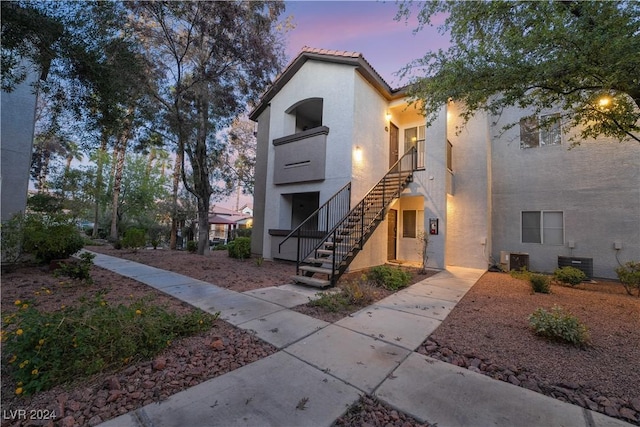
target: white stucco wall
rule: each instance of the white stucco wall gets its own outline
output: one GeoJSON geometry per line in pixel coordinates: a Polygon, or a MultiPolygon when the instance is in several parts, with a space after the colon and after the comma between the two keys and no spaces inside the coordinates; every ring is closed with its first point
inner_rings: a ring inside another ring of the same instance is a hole
{"type": "Polygon", "coordinates": [[[614,268],[618,265],[613,241],[620,241],[623,247],[617,254],[621,262],[640,259],[640,144],[633,141],[619,143],[604,139],[582,142],[581,146],[571,149],[565,139],[563,145],[521,149],[518,125],[498,137],[499,129],[507,123],[516,123],[528,113],[515,109],[502,113],[493,129],[494,139],[492,145],[493,256],[498,258],[500,250],[529,253],[531,270],[551,272],[556,268],[558,255],[593,258],[594,276],[616,278],[614,268]],[[521,242],[521,211],[554,210],[564,212],[564,245],[558,246],[521,242]],[[568,248],[568,241],[575,241],[575,249],[568,248]]]}
{"type": "Polygon", "coordinates": [[[320,205],[351,180],[351,168],[352,156],[351,143],[354,126],[354,97],[355,71],[353,67],[309,60],[301,68],[275,96],[271,101],[270,129],[270,138],[268,149],[269,160],[266,169],[266,192],[265,209],[263,254],[265,258],[272,258],[278,254],[272,254],[271,237],[268,233],[268,229],[290,229],[291,210],[284,202],[282,194],[320,191],[320,205]],[[325,181],[280,185],[273,185],[273,167],[274,148],[271,142],[275,139],[295,133],[292,117],[284,112],[296,102],[313,97],[323,98],[323,125],[330,128],[327,138],[327,159],[325,181]]]}
{"type": "Polygon", "coordinates": [[[1,155],[1,217],[2,221],[8,220],[15,214],[24,210],[26,205],[34,132],[36,97],[33,85],[37,80],[38,74],[34,69],[24,82],[17,86],[14,91],[7,93],[3,91],[1,95],[1,135],[0,139],[1,155]]]}
{"type": "Polygon", "coordinates": [[[462,129],[457,129],[461,124],[458,106],[451,102],[448,106],[447,133],[448,139],[452,144],[453,184],[453,194],[447,196],[447,215],[446,260],[447,265],[486,269],[489,263],[490,217],[490,189],[489,168],[491,152],[487,116],[482,113],[477,114],[462,129]]]}

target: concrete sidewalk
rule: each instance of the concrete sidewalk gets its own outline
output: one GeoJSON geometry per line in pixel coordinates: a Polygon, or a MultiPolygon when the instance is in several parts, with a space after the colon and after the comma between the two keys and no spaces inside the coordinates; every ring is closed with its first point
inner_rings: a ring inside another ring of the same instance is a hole
{"type": "Polygon", "coordinates": [[[287,285],[238,293],[171,272],[96,253],[95,264],[144,283],[209,312],[221,312],[221,318],[243,329],[254,331],[258,336],[282,350],[270,356],[176,394],[164,401],[151,404],[102,424],[106,427],[225,426],[329,426],[365,393],[374,395],[382,401],[416,418],[440,426],[631,426],[624,422],[418,354],[414,351],[435,329],[485,271],[451,267],[331,325],[289,309],[314,297],[317,291],[294,285],[287,285]]]}

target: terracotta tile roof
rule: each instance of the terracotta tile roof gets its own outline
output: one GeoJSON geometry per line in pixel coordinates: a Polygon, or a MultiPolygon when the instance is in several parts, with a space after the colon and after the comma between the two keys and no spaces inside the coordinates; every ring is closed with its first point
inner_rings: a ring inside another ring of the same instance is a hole
{"type": "Polygon", "coordinates": [[[332,62],[338,62],[356,66],[364,77],[382,92],[385,97],[395,97],[405,88],[392,89],[382,77],[371,65],[360,52],[355,52],[325,49],[315,48],[304,46],[301,51],[284,69],[274,80],[265,93],[261,96],[260,100],[249,116],[253,121],[264,109],[271,99],[294,74],[299,70],[303,63],[309,59],[324,60],[332,62]]]}

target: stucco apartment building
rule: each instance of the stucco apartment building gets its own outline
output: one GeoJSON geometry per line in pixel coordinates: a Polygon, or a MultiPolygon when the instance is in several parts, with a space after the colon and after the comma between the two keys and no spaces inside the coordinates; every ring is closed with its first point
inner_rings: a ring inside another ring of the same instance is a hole
{"type": "Polygon", "coordinates": [[[273,82],[249,117],[257,123],[257,154],[252,251],[267,259],[297,259],[298,239],[291,231],[346,186],[348,206],[335,208],[340,216],[355,222],[353,210],[365,211],[372,203],[370,193],[388,194],[378,215],[361,227],[364,238],[352,252],[337,236],[354,230],[321,212],[319,217],[306,222],[319,231],[311,236],[314,254],[301,253],[301,258],[311,258],[310,266],[323,267],[317,250],[330,259],[338,249],[350,253],[347,265],[352,271],[392,261],[420,262],[422,233],[428,234],[428,267],[442,269],[450,265],[485,269],[499,261],[514,268],[513,259],[528,263],[530,270],[552,272],[561,260],[590,270],[593,277],[616,278],[614,268],[621,262],[640,259],[640,144],[630,141],[621,143],[604,139],[583,141],[571,150],[567,136],[558,129],[538,130],[530,112],[513,108],[497,117],[479,113],[462,128],[456,103],[443,106],[435,123],[427,128],[425,118],[409,103],[404,89],[392,89],[360,53],[305,48],[273,82]],[[391,181],[390,169],[395,163],[397,193],[392,194],[379,183],[391,181]],[[337,230],[334,243],[323,241],[321,235],[337,230]],[[400,174],[403,162],[411,165],[411,175],[400,174]],[[505,132],[502,127],[511,122],[517,124],[505,132]]]}

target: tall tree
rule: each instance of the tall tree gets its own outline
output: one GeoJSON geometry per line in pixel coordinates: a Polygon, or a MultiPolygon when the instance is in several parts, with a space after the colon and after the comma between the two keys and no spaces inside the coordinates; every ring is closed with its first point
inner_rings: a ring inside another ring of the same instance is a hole
{"type": "MultiPolygon", "coordinates": [[[[640,140],[640,78],[640,3],[635,1],[490,1],[474,2],[436,1],[420,3],[417,15],[419,25],[416,31],[433,22],[435,16],[447,16],[439,30],[451,34],[451,48],[429,53],[407,66],[401,74],[406,77],[413,76],[411,94],[422,105],[430,123],[434,120],[438,110],[449,100],[461,101],[466,108],[462,114],[465,121],[480,109],[498,114],[504,107],[515,106],[534,109],[536,114],[552,107],[563,109],[566,113],[561,119],[565,129],[578,128],[580,133],[573,143],[578,144],[581,139],[603,135],[620,140],[640,140]]],[[[404,1],[400,6],[397,18],[408,17],[413,11],[412,1],[404,1]]]]}
{"type": "Polygon", "coordinates": [[[245,108],[247,101],[256,97],[268,84],[272,75],[282,66],[283,46],[276,28],[278,16],[284,9],[284,2],[231,1],[227,2],[151,2],[139,1],[128,5],[133,9],[132,24],[139,33],[150,62],[155,65],[159,86],[153,93],[158,103],[164,110],[166,127],[177,139],[176,154],[181,161],[180,172],[184,187],[197,198],[198,214],[198,253],[203,254],[208,245],[208,215],[211,196],[214,192],[212,172],[220,168],[222,148],[215,135],[245,108]]]}

